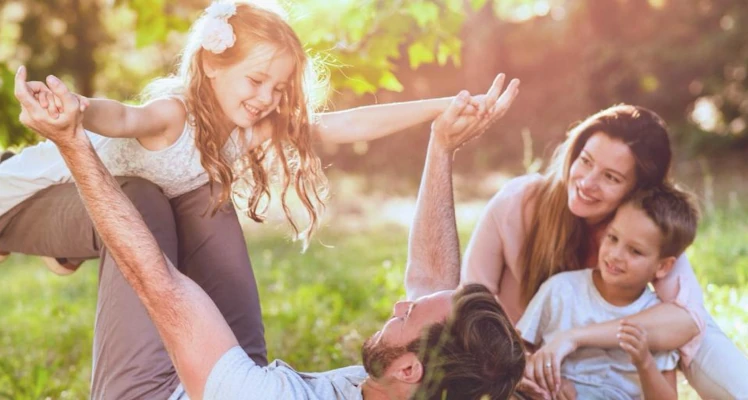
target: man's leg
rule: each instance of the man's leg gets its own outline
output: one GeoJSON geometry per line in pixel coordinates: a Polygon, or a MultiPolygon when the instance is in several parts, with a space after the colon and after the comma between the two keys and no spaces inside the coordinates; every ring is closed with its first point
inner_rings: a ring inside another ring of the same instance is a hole
{"type": "MultiPolygon", "coordinates": [[[[101,243],[94,229],[74,184],[55,185],[40,192],[0,218],[0,250],[57,257],[73,257],[79,259],[102,257],[95,329],[93,357],[92,399],[166,399],[177,384],[176,374],[159,336],[144,308],[132,290],[122,277],[116,265],[101,247],[101,243]]],[[[139,178],[119,178],[120,184],[141,213],[167,256],[172,260],[176,260],[177,244],[173,218],[169,202],[157,186],[139,178]]]]}
{"type": "MultiPolygon", "coordinates": [[[[167,399],[179,383],[175,370],[160,337],[140,300],[123,276],[107,249],[102,248],[99,293],[95,326],[93,360],[92,399],[167,399]]],[[[123,190],[141,214],[165,255],[176,265],[178,247],[176,229],[170,204],[159,188],[150,182],[139,179],[122,185],[123,190]]]]}
{"type": "Polygon", "coordinates": [[[69,257],[83,260],[97,258],[99,253],[100,243],[73,183],[53,186],[41,191],[1,216],[0,217],[0,251],[15,253],[56,257],[69,257]]]}
{"type": "MultiPolygon", "coordinates": [[[[231,203],[226,204],[214,216],[210,216],[211,197],[210,186],[206,185],[170,201],[174,212],[179,241],[179,269],[197,283],[210,297],[215,303],[246,353],[259,365],[267,365],[267,358],[263,324],[257,286],[248,254],[245,239],[235,209],[231,203]]],[[[216,186],[214,192],[221,190],[216,186]]]]}

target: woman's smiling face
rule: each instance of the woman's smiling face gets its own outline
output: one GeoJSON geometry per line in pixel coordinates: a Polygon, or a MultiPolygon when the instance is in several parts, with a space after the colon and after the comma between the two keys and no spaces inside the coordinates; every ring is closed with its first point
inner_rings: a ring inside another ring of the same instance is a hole
{"type": "Polygon", "coordinates": [[[580,153],[571,165],[567,187],[568,193],[568,207],[575,216],[582,218],[589,224],[596,224],[612,214],[621,203],[627,194],[635,187],[636,179],[636,162],[633,154],[628,146],[624,142],[611,138],[603,132],[597,132],[588,139],[580,153]]]}

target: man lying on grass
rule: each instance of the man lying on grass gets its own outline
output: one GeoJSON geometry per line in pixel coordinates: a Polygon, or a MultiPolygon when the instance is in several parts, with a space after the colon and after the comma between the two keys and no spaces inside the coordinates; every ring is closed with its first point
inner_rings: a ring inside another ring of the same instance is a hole
{"type": "Polygon", "coordinates": [[[485,130],[489,124],[504,114],[517,94],[518,82],[513,80],[502,94],[503,78],[498,78],[485,100],[489,116],[465,116],[460,113],[467,105],[467,93],[461,93],[446,112],[433,123],[427,158],[417,202],[417,210],[409,241],[409,255],[405,281],[407,301],[395,303],[392,318],[362,346],[363,367],[350,367],[319,374],[301,374],[279,360],[266,367],[257,366],[237,344],[237,340],[213,302],[199,286],[176,269],[162,253],[137,210],[99,160],[81,126],[81,104],[58,79],[49,76],[47,83],[61,102],[63,111],[54,118],[40,105],[24,80],[16,77],[16,96],[22,104],[21,122],[54,142],[71,170],[96,229],[122,273],[146,308],[168,351],[182,385],[172,399],[288,399],[454,399],[509,398],[522,374],[525,364],[523,346],[510,321],[491,293],[482,285],[471,285],[455,290],[459,277],[459,246],[456,230],[451,177],[452,158],[456,149],[485,130]]]}

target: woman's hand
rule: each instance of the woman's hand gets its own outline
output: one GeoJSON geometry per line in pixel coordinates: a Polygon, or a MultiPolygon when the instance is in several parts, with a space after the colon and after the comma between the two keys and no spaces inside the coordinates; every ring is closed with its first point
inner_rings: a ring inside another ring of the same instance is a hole
{"type": "Polygon", "coordinates": [[[543,389],[555,395],[559,391],[561,384],[561,365],[564,359],[577,348],[573,333],[569,331],[565,331],[557,334],[541,348],[529,357],[525,370],[525,376],[535,382],[543,389]]]}

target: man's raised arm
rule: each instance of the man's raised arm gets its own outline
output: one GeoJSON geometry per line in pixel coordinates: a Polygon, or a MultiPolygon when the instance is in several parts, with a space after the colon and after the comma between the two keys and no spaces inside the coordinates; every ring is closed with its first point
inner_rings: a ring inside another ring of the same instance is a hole
{"type": "Polygon", "coordinates": [[[406,297],[410,300],[441,290],[452,289],[458,287],[460,270],[460,251],[456,225],[452,184],[452,162],[455,151],[466,142],[479,136],[494,122],[506,113],[518,92],[519,80],[512,80],[504,92],[501,92],[505,78],[501,73],[494,81],[486,99],[486,109],[490,110],[489,116],[485,118],[462,115],[470,95],[466,92],[461,92],[443,114],[434,121],[416,207],[416,213],[409,237],[408,259],[405,279],[406,297]]]}
{"type": "Polygon", "coordinates": [[[180,379],[192,399],[202,398],[205,383],[211,370],[220,357],[230,348],[237,345],[237,340],[213,302],[197,284],[179,272],[166,258],[138,212],[100,161],[81,125],[81,107],[78,99],[57,78],[49,77],[47,82],[54,94],[62,100],[63,110],[59,115],[51,116],[36,100],[26,81],[25,69],[21,67],[16,77],[15,95],[22,105],[21,122],[54,142],[72,173],[82,198],[97,231],[125,278],[143,303],[158,330],[174,364],[180,379]]]}

